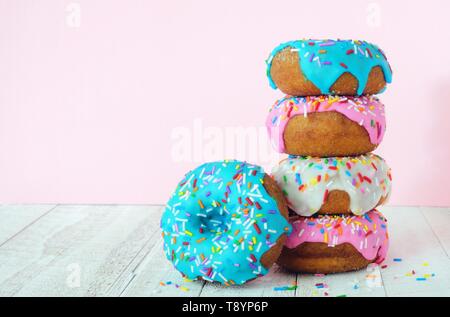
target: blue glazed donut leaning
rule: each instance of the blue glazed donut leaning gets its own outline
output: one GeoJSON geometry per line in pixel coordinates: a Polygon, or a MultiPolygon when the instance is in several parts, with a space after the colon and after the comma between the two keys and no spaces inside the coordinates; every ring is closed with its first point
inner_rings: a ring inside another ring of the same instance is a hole
{"type": "Polygon", "coordinates": [[[230,160],[206,163],[187,173],[176,189],[167,204],[161,220],[161,227],[166,257],[183,276],[192,280],[201,279],[211,282],[217,282],[227,285],[240,285],[268,273],[270,266],[278,259],[283,245],[291,230],[291,226],[288,221],[288,210],[282,193],[274,181],[265,173],[261,167],[240,161],[230,160]]]}

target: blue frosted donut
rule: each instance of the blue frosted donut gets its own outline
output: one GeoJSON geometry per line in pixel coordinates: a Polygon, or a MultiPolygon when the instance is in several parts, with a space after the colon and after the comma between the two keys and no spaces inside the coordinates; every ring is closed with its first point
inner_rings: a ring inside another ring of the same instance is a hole
{"type": "Polygon", "coordinates": [[[287,220],[287,209],[281,192],[272,179],[265,174],[261,167],[238,161],[222,161],[204,164],[187,173],[171,197],[162,216],[161,225],[165,253],[176,269],[186,277],[193,280],[199,278],[212,282],[219,282],[226,285],[238,285],[266,274],[271,264],[279,257],[283,243],[292,229],[287,220]]]}
{"type": "Polygon", "coordinates": [[[319,40],[305,39],[282,43],[272,51],[267,61],[267,74],[271,88],[278,88],[286,94],[296,96],[331,95],[370,95],[383,92],[387,84],[392,82],[392,70],[383,51],[376,45],[360,40],[319,40]]]}

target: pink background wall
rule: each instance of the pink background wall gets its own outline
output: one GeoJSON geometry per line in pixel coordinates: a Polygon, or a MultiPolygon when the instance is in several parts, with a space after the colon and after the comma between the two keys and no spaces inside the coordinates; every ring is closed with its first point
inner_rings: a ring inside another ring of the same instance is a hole
{"type": "Polygon", "coordinates": [[[270,88],[265,77],[265,59],[272,48],[281,42],[298,38],[351,38],[364,39],[379,44],[386,52],[394,70],[394,82],[381,97],[386,106],[388,125],[384,143],[377,150],[391,165],[395,182],[391,205],[450,205],[447,182],[450,178],[450,68],[449,1],[425,1],[242,1],[238,0],[210,1],[140,1],[136,0],[120,1],[92,0],[66,1],[0,0],[0,203],[58,202],[63,203],[164,203],[185,171],[206,160],[236,157],[271,167],[279,158],[270,148],[263,126],[268,107],[282,94],[270,88]]]}

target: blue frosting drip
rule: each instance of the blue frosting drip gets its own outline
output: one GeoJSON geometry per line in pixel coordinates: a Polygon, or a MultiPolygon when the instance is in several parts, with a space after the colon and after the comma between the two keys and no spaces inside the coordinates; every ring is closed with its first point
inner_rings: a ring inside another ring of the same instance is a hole
{"type": "Polygon", "coordinates": [[[287,220],[281,215],[276,202],[267,192],[262,184],[265,173],[261,167],[238,161],[223,161],[204,164],[186,174],[171,197],[162,216],[161,225],[164,241],[164,251],[167,257],[181,273],[190,279],[202,278],[208,281],[216,281],[227,285],[242,284],[249,280],[266,274],[268,270],[260,263],[261,256],[272,247],[280,236],[291,232],[291,227],[287,220]]]}
{"type": "Polygon", "coordinates": [[[375,45],[363,41],[345,40],[298,40],[281,44],[274,49],[266,62],[267,66],[267,74],[271,88],[277,89],[277,87],[270,75],[271,63],[274,56],[287,47],[290,47],[298,51],[301,69],[305,77],[309,80],[320,90],[322,94],[331,94],[330,89],[332,86],[341,75],[347,72],[353,75],[358,81],[357,95],[362,95],[366,86],[369,74],[372,68],[379,65],[383,71],[386,83],[391,83],[392,79],[392,72],[388,62],[382,50],[375,45]]]}

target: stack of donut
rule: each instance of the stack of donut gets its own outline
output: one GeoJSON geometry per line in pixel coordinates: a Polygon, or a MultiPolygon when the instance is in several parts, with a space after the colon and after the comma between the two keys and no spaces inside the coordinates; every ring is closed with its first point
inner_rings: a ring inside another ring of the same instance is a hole
{"type": "Polygon", "coordinates": [[[282,190],[289,208],[292,232],[287,239],[278,262],[282,266],[292,271],[312,273],[334,273],[362,269],[372,262],[379,263],[384,260],[388,247],[388,235],[385,218],[376,208],[388,200],[391,189],[390,169],[382,158],[372,153],[382,141],[386,126],[384,106],[375,95],[384,91],[386,84],[391,82],[392,72],[385,55],[380,48],[364,41],[346,40],[299,40],[285,43],[275,48],[267,61],[267,73],[271,87],[280,89],[286,96],[279,100],[271,107],[266,123],[270,139],[276,151],[290,155],[272,170],[272,176],[282,190]]]}
{"type": "Polygon", "coordinates": [[[388,199],[391,188],[390,170],[382,158],[370,153],[381,143],[385,130],[384,106],[373,94],[380,93],[391,80],[391,70],[383,53],[378,47],[362,41],[302,40],[282,44],[273,51],[268,61],[268,76],[272,86],[288,94],[274,104],[267,119],[268,132],[273,145],[279,152],[290,154],[273,169],[272,178],[260,167],[246,162],[228,160],[206,163],[188,172],[179,183],[168,202],[161,218],[161,226],[165,256],[184,277],[231,285],[240,285],[267,274],[272,264],[276,262],[293,271],[316,273],[332,273],[360,269],[372,262],[381,262],[385,258],[388,246],[388,237],[385,218],[376,208],[388,199]]]}

